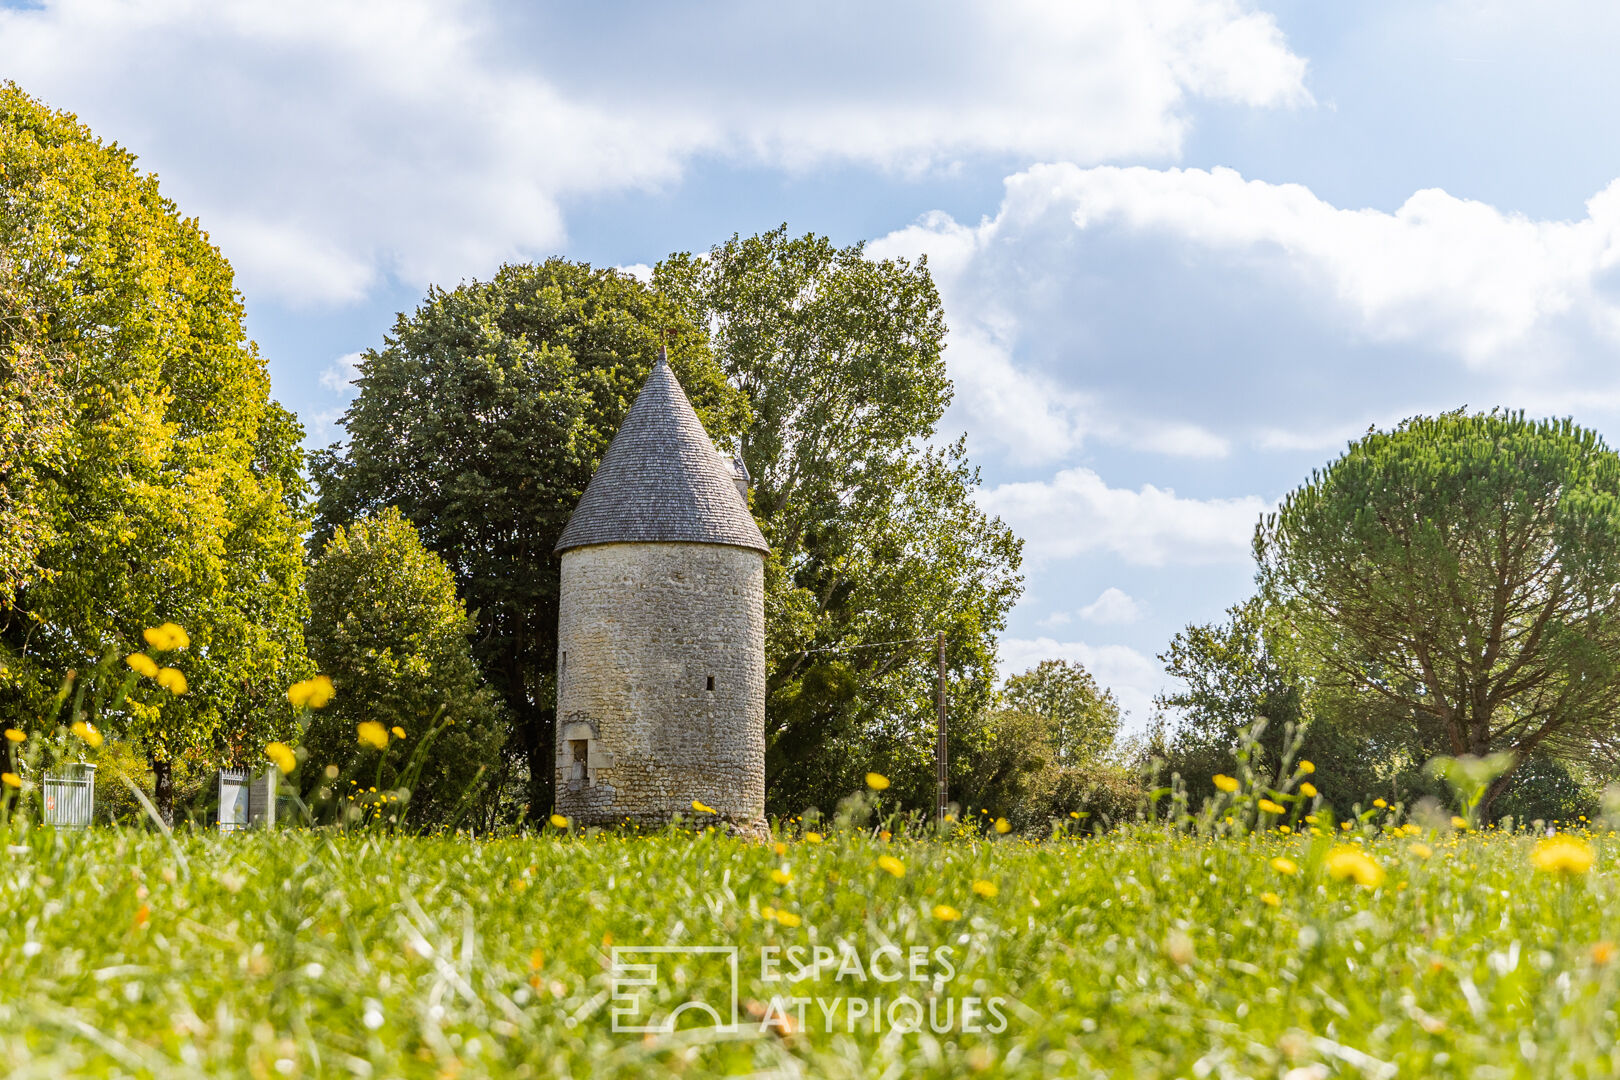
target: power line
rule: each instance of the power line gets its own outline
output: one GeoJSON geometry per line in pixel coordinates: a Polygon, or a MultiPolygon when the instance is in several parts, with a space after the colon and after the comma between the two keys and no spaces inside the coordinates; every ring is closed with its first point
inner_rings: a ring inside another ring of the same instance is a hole
{"type": "Polygon", "coordinates": [[[842,652],[893,645],[898,645],[922,643],[931,643],[936,641],[934,636],[909,639],[899,639],[855,645],[827,647],[795,650],[798,654],[805,655],[819,653],[842,652]]]}

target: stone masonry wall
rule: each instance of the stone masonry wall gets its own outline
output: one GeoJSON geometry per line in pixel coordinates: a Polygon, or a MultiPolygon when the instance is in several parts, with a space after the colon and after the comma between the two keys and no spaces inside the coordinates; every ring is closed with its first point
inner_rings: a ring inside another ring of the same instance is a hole
{"type": "Polygon", "coordinates": [[[694,799],[708,805],[737,826],[757,828],[764,816],[764,676],[763,558],[760,552],[736,546],[683,543],[623,543],[571,548],[562,557],[558,650],[557,811],[584,824],[661,823],[677,812],[691,818],[694,799]]]}

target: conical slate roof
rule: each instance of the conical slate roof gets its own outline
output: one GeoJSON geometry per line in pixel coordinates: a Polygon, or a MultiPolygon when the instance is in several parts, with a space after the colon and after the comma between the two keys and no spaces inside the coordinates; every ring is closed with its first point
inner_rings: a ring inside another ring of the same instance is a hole
{"type": "Polygon", "coordinates": [[[716,450],[662,353],[572,514],[554,550],[559,552],[582,546],[613,543],[680,542],[732,545],[768,552],[768,546],[735,483],[732,472],[716,450]]]}

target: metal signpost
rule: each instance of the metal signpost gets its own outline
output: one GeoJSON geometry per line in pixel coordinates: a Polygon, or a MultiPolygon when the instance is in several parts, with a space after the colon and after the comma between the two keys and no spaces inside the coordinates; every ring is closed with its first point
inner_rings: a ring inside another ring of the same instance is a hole
{"type": "Polygon", "coordinates": [[[278,769],[273,766],[256,774],[247,769],[219,769],[219,798],[218,827],[221,832],[233,832],[252,827],[272,827],[276,820],[276,805],[280,774],[278,769]]]}
{"type": "Polygon", "coordinates": [[[87,828],[92,822],[94,799],[94,783],[96,766],[81,762],[63,766],[59,772],[45,775],[42,782],[44,801],[44,823],[61,828],[87,828]]]}
{"type": "Polygon", "coordinates": [[[247,769],[220,769],[218,774],[219,792],[218,827],[221,832],[233,832],[246,828],[249,823],[249,790],[251,775],[247,769]]]}

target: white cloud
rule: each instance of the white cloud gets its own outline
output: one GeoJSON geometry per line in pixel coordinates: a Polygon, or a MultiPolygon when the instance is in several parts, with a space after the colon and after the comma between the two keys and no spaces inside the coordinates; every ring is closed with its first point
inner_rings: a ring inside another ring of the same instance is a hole
{"type": "Polygon", "coordinates": [[[968,325],[951,331],[946,359],[958,401],[967,412],[975,429],[989,434],[1019,462],[1041,462],[1063,458],[1079,448],[1087,427],[1087,419],[1097,408],[1084,394],[1067,390],[1039,374],[1017,367],[1011,358],[1011,342],[997,340],[990,329],[968,325]]]}
{"type": "MultiPolygon", "coordinates": [[[[889,248],[944,253],[947,276],[964,275],[975,260],[1033,229],[1065,224],[1080,235],[1115,227],[1140,236],[1163,236],[1184,247],[1218,253],[1232,269],[1263,272],[1267,267],[1327,299],[1369,339],[1433,344],[1477,365],[1504,356],[1559,319],[1572,315],[1611,341],[1620,341],[1620,304],[1599,279],[1620,264],[1620,179],[1589,199],[1584,220],[1539,222],[1435,189],[1418,191],[1393,213],[1334,207],[1300,185],[1247,180],[1231,169],[1166,169],[1041,165],[1008,178],[1000,214],[970,230],[939,214],[884,239],[889,248]]],[[[991,300],[975,306],[999,311],[1004,333],[1017,322],[991,300]]]]}
{"type": "Polygon", "coordinates": [[[325,446],[343,439],[344,433],[341,427],[341,421],[349,403],[358,393],[358,387],[353,384],[361,376],[360,365],[362,354],[355,352],[337,357],[318,377],[320,388],[336,396],[342,404],[306,410],[305,415],[308,425],[308,444],[312,446],[325,446]]]}
{"type": "Polygon", "coordinates": [[[320,386],[330,391],[351,397],[357,392],[353,385],[360,376],[360,363],[363,355],[356,352],[343,355],[335,360],[319,377],[320,386]]]}
{"type": "Polygon", "coordinates": [[[1418,191],[1393,212],[1335,207],[1300,185],[1247,180],[1235,171],[1051,164],[1010,175],[998,213],[970,226],[936,212],[871,244],[879,255],[928,255],[952,322],[949,362],[960,392],[948,425],[966,428],[974,440],[1022,464],[1063,462],[1092,443],[1191,458],[1225,458],[1236,443],[1270,451],[1333,451],[1374,423],[1385,426],[1415,412],[1503,403],[1550,412],[1614,408],[1620,389],[1611,367],[1596,360],[1620,345],[1620,179],[1592,197],[1579,221],[1535,220],[1433,189],[1418,191]],[[1176,289],[1156,291],[1173,274],[1176,289]]]}
{"type": "Polygon", "coordinates": [[[1355,425],[1339,426],[1321,426],[1297,429],[1267,426],[1256,429],[1252,439],[1253,445],[1262,450],[1281,451],[1326,451],[1340,449],[1348,442],[1360,437],[1365,429],[1355,425]]]}
{"type": "Polygon", "coordinates": [[[1063,641],[1044,636],[1035,639],[1005,638],[1000,642],[999,667],[1002,678],[1028,670],[1044,660],[1057,659],[1079,662],[1103,686],[1112,691],[1126,716],[1122,728],[1126,733],[1143,730],[1152,715],[1152,698],[1168,684],[1168,678],[1153,658],[1126,646],[1112,645],[1093,646],[1083,642],[1063,641]]]}
{"type": "MultiPolygon", "coordinates": [[[[950,333],[946,359],[956,392],[956,406],[975,435],[999,446],[1017,463],[1035,464],[1061,460],[1080,450],[1088,438],[1176,457],[1217,458],[1228,455],[1230,442],[1197,423],[1126,414],[1107,408],[1098,394],[1065,386],[1052,376],[1018,365],[1012,357],[1017,345],[1011,325],[989,326],[972,320],[970,303],[960,298],[946,280],[941,282],[947,308],[956,324],[950,333]]],[[[873,256],[888,257],[908,251],[898,233],[869,246],[873,256]]],[[[930,255],[937,281],[941,277],[930,255]]]]}
{"type": "Polygon", "coordinates": [[[1037,625],[1046,628],[1056,628],[1070,624],[1073,620],[1073,616],[1069,612],[1059,611],[1051,613],[1037,621],[1037,625]]]}
{"type": "Polygon", "coordinates": [[[1133,565],[1202,564],[1247,561],[1254,527],[1269,505],[1257,496],[1202,500],[1179,497],[1170,489],[1147,485],[1136,491],[1109,487],[1095,471],[1079,467],[1060,471],[1051,480],[1007,483],[985,491],[978,500],[986,511],[1001,516],[1025,542],[1025,558],[1034,565],[1099,552],[1109,553],[1133,565]]]}
{"type": "MultiPolygon", "coordinates": [[[[1273,17],[1231,0],[1149,0],[1128,4],[1078,4],[1068,0],[1008,0],[992,5],[964,2],[903,4],[879,16],[869,5],[832,5],[812,20],[790,19],[771,27],[748,19],[749,32],[773,35],[791,24],[798,39],[785,54],[751,45],[725,85],[740,100],[724,103],[709,86],[709,106],[742,116],[741,135],[764,158],[806,163],[830,157],[852,158],[889,166],[924,168],[960,154],[988,153],[1083,161],[1178,154],[1189,125],[1182,107],[1190,96],[1256,107],[1308,105],[1304,60],[1289,50],[1273,17]],[[847,88],[833,88],[833,72],[850,81],[847,88]]],[[[689,27],[671,26],[665,31],[697,52],[707,48],[689,27]]]]}
{"type": "Polygon", "coordinates": [[[237,267],[245,289],[295,302],[344,303],[363,297],[388,273],[416,284],[489,274],[501,260],[542,254],[563,243],[565,199],[668,184],[699,154],[793,169],[834,160],[898,169],[934,169],[973,154],[1095,161],[1178,154],[1195,97],[1265,108],[1306,104],[1305,62],[1289,50],[1273,18],[1236,0],[1150,0],[1126,5],[1023,0],[994,5],[923,2],[880,10],[852,2],[808,9],[734,1],[701,12],[655,4],[608,19],[594,9],[498,7],[483,2],[266,0],[221,5],[202,0],[53,0],[36,9],[0,9],[8,77],[138,153],[188,213],[197,213],[237,267]]]}
{"type": "Polygon", "coordinates": [[[1078,613],[1082,620],[1100,625],[1129,623],[1137,621],[1141,616],[1140,606],[1129,594],[1116,587],[1109,587],[1102,592],[1094,602],[1081,608],[1078,613]]]}

